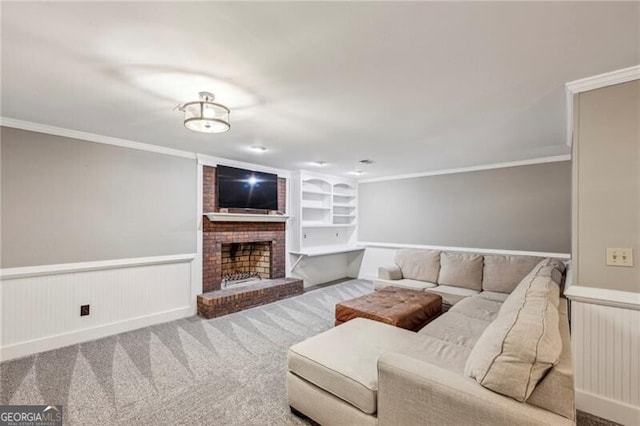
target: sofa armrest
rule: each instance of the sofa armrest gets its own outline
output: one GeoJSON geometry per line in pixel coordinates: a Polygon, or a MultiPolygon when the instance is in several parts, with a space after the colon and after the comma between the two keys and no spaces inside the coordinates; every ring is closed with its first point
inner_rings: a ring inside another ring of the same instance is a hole
{"type": "Polygon", "coordinates": [[[378,269],[378,278],[388,280],[399,280],[403,278],[402,272],[399,266],[395,265],[390,265],[380,266],[378,269]]]}
{"type": "Polygon", "coordinates": [[[437,424],[512,425],[576,425],[572,421],[543,409],[519,402],[486,389],[473,380],[464,376],[399,353],[385,353],[378,359],[378,422],[380,426],[437,424]]]}

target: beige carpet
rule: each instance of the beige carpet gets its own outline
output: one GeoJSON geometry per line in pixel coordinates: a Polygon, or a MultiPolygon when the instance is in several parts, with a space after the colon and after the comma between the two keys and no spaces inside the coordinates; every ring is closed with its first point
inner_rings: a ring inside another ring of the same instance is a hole
{"type": "Polygon", "coordinates": [[[339,301],[353,298],[372,291],[372,283],[365,281],[353,280],[308,292],[300,296],[212,320],[205,320],[195,317],[179,320],[0,364],[0,404],[63,404],[65,424],[94,425],[134,424],[139,425],[178,424],[201,425],[297,425],[306,423],[290,414],[286,399],[285,377],[287,347],[333,326],[334,305],[339,301]]]}
{"type": "MultiPolygon", "coordinates": [[[[352,280],[311,291],[297,297],[219,318],[208,320],[192,317],[0,364],[0,404],[63,404],[65,424],[94,425],[302,425],[309,424],[290,413],[286,400],[285,377],[287,347],[333,326],[334,306],[339,301],[357,297],[372,291],[371,281],[352,280]]],[[[578,424],[603,425],[597,419],[580,416],[578,424]]]]}

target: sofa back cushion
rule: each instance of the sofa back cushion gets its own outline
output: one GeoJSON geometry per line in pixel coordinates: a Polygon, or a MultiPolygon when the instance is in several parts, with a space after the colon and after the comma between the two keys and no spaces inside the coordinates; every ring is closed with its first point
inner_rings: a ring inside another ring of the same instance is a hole
{"type": "Polygon", "coordinates": [[[563,267],[562,263],[554,259],[547,258],[538,263],[522,280],[509,296],[505,300],[501,308],[501,312],[506,312],[519,309],[522,303],[522,298],[535,296],[540,297],[546,297],[554,306],[558,307],[560,295],[559,286],[562,281],[562,273],[558,268],[563,267]],[[547,282],[544,280],[549,280],[548,286],[553,289],[557,288],[559,291],[548,291],[547,285],[540,285],[547,282]],[[537,285],[531,285],[527,283],[533,283],[537,285]]]}
{"type": "Polygon", "coordinates": [[[522,280],[543,258],[534,256],[516,256],[494,255],[485,255],[484,260],[482,290],[505,293],[511,293],[522,280]]]}
{"type": "Polygon", "coordinates": [[[481,255],[469,253],[442,252],[440,255],[440,271],[437,282],[440,285],[446,285],[466,288],[479,291],[483,290],[482,289],[483,257],[481,255]]]}
{"type": "Polygon", "coordinates": [[[418,249],[399,249],[396,253],[395,262],[401,269],[403,278],[430,282],[436,284],[440,268],[440,251],[436,250],[418,249]]]}
{"type": "Polygon", "coordinates": [[[496,318],[485,330],[472,350],[465,367],[465,374],[474,379],[484,387],[523,402],[529,397],[542,377],[558,362],[562,348],[562,342],[559,330],[559,314],[558,309],[559,287],[551,277],[551,270],[555,268],[546,258],[528,274],[506,300],[496,318]]]}
{"type": "Polygon", "coordinates": [[[560,315],[559,328],[561,338],[563,343],[561,352],[558,363],[550,370],[538,384],[531,395],[526,401],[528,404],[537,406],[565,417],[575,422],[575,401],[574,378],[571,345],[571,339],[569,331],[567,300],[561,297],[558,309],[560,315]]]}

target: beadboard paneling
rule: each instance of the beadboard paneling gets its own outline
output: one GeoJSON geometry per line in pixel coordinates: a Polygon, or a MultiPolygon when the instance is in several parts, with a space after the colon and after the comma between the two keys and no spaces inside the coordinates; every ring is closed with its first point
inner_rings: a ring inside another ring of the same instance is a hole
{"type": "Polygon", "coordinates": [[[191,261],[146,265],[9,279],[0,280],[1,323],[0,328],[0,361],[107,335],[193,314],[195,310],[195,302],[191,296],[191,261]],[[84,304],[91,304],[90,316],[80,317],[80,306],[84,304]]]}
{"type": "Polygon", "coordinates": [[[572,313],[572,339],[575,369],[577,400],[577,408],[624,424],[636,424],[640,417],[640,332],[640,311],[631,309],[572,301],[571,305],[572,313]]]}

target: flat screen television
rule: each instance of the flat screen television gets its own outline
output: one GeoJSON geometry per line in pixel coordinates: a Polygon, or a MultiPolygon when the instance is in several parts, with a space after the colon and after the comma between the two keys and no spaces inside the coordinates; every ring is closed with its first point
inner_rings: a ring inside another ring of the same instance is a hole
{"type": "Polygon", "coordinates": [[[223,208],[252,209],[261,210],[278,210],[278,198],[277,175],[219,165],[217,167],[217,185],[218,189],[217,193],[218,207],[223,208]]]}

